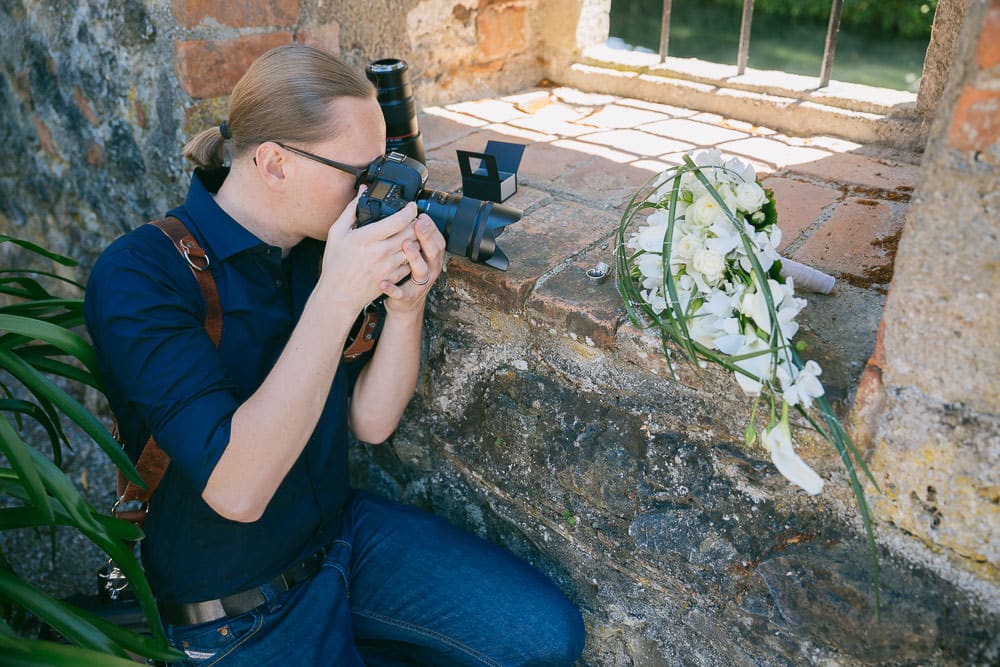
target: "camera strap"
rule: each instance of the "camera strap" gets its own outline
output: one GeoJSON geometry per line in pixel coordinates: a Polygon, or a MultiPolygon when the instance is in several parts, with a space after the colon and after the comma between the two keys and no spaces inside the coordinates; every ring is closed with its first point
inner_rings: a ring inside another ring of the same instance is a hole
{"type": "MultiPolygon", "coordinates": [[[[210,260],[203,249],[181,220],[169,216],[163,219],[149,223],[156,227],[168,237],[185,260],[197,281],[205,303],[205,314],[204,327],[215,347],[220,346],[223,317],[221,302],[215,280],[209,268],[210,260]]],[[[145,489],[126,478],[119,469],[117,476],[117,487],[118,497],[111,511],[114,516],[139,525],[143,523],[148,511],[148,503],[160,482],[170,462],[170,458],[157,444],[151,435],[145,444],[135,467],[139,475],[146,485],[145,489]]],[[[122,443],[116,421],[113,425],[112,433],[118,441],[122,443]]]]}
{"type": "Polygon", "coordinates": [[[362,312],[348,337],[346,346],[343,355],[345,361],[354,361],[373,348],[381,331],[384,320],[384,307],[380,299],[369,303],[362,312]]]}

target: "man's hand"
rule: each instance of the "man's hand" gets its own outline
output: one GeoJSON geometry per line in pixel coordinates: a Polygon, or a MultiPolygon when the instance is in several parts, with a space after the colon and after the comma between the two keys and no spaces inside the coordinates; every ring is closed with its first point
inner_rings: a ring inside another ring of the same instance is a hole
{"type": "MultiPolygon", "coordinates": [[[[383,286],[395,284],[412,272],[411,265],[422,246],[413,223],[417,216],[416,204],[410,203],[394,214],[361,227],[354,227],[358,199],[364,190],[363,187],[341,214],[328,232],[320,283],[324,289],[336,290],[338,300],[349,302],[357,312],[382,293],[390,294],[383,286]]],[[[434,233],[440,237],[432,222],[428,219],[434,233]]]]}
{"type": "Polygon", "coordinates": [[[423,304],[433,284],[441,273],[443,267],[446,242],[434,223],[426,214],[419,214],[413,226],[416,236],[415,240],[404,242],[401,249],[406,259],[409,270],[409,279],[399,285],[392,281],[386,280],[380,285],[381,291],[388,297],[385,303],[387,310],[393,312],[417,311],[423,308],[423,304]]]}

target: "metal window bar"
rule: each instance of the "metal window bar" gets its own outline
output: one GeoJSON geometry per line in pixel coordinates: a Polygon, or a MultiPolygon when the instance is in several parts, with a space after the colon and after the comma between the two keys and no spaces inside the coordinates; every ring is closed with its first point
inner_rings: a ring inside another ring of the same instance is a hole
{"type": "Polygon", "coordinates": [[[672,0],[663,0],[663,5],[661,21],[661,25],[660,46],[659,50],[660,62],[664,62],[668,52],[669,38],[670,20],[672,0]]]}
{"type": "Polygon", "coordinates": [[[748,61],[751,25],[754,0],[744,0],[742,13],[738,55],[737,62],[737,76],[742,76],[745,72],[748,61]]]}
{"type": "Polygon", "coordinates": [[[826,39],[820,77],[819,88],[825,87],[829,84],[838,35],[843,3],[843,0],[832,0],[830,17],[826,39]]]}
{"type": "MultiPolygon", "coordinates": [[[[829,84],[832,68],[843,7],[843,0],[831,0],[831,11],[821,68],[819,88],[825,87],[829,84]]],[[[748,61],[751,26],[754,0],[744,0],[743,5],[737,65],[737,75],[744,75],[748,61]]],[[[659,54],[660,62],[664,62],[668,54],[671,12],[672,0],[663,0],[659,54]]]]}

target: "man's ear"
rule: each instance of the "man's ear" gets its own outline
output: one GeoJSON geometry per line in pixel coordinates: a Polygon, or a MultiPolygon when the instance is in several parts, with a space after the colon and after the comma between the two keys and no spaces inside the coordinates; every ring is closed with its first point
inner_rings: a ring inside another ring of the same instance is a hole
{"type": "Polygon", "coordinates": [[[288,165],[286,153],[275,142],[264,142],[257,146],[253,160],[258,174],[269,188],[276,191],[284,191],[288,182],[286,169],[288,165]]]}

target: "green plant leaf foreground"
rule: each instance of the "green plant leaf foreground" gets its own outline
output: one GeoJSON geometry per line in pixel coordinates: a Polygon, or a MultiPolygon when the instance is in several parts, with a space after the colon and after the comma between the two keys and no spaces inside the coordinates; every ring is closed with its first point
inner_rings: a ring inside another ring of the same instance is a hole
{"type": "Polygon", "coordinates": [[[14,601],[37,616],[41,620],[51,626],[70,641],[79,646],[104,653],[127,658],[128,653],[112,641],[78,613],[78,610],[49,596],[9,571],[0,570],[0,595],[7,599],[14,601]]]}
{"type": "Polygon", "coordinates": [[[0,314],[0,329],[32,339],[37,339],[55,347],[79,361],[95,376],[99,375],[96,356],[92,348],[82,337],[63,327],[40,320],[16,315],[0,314]]]}
{"type": "Polygon", "coordinates": [[[63,390],[53,384],[29,365],[12,353],[0,347],[0,365],[22,382],[29,391],[48,400],[85,431],[108,455],[114,464],[126,477],[145,489],[145,485],[128,456],[103,425],[94,416],[63,390]]]}
{"type": "Polygon", "coordinates": [[[31,402],[18,399],[6,398],[8,399],[0,399],[0,413],[7,412],[28,416],[35,420],[46,432],[49,439],[49,443],[53,450],[53,460],[57,466],[61,466],[61,448],[60,431],[52,421],[49,414],[39,406],[31,402]]]}
{"type": "Polygon", "coordinates": [[[5,415],[0,414],[0,449],[7,458],[16,474],[18,480],[31,502],[42,514],[45,519],[50,522],[54,520],[54,513],[41,475],[33,464],[32,450],[23,440],[8,420],[5,415]]]}
{"type": "Polygon", "coordinates": [[[46,249],[34,243],[4,234],[0,234],[0,243],[5,243],[9,242],[31,251],[65,266],[76,266],[77,262],[70,258],[46,249]]]}
{"type": "MultiPolygon", "coordinates": [[[[675,379],[676,375],[668,341],[675,344],[689,363],[697,370],[701,359],[759,382],[771,391],[767,381],[732,363],[741,358],[722,354],[700,344],[689,336],[686,326],[687,314],[680,307],[670,266],[672,239],[681,174],[687,171],[693,173],[719,206],[738,232],[771,320],[771,329],[768,333],[770,349],[764,353],[773,355],[786,354],[800,369],[803,364],[793,346],[786,343],[780,329],[773,295],[768,284],[769,273],[764,271],[753,249],[752,243],[741,223],[690,156],[684,155],[685,165],[671,168],[651,178],[637,190],[625,208],[616,235],[616,282],[630,321],[640,329],[658,328],[665,355],[675,379]],[[658,187],[673,179],[662,253],[663,281],[671,302],[661,317],[643,298],[637,286],[636,260],[644,251],[630,255],[627,248],[630,226],[635,215],[645,209],[664,208],[647,200],[649,190],[656,192],[658,187]]],[[[808,411],[798,404],[796,409],[820,435],[834,447],[843,462],[863,522],[872,563],[872,572],[876,617],[881,619],[880,571],[870,509],[856,468],[861,469],[878,492],[879,487],[864,459],[835,415],[825,397],[819,396],[814,402],[829,429],[824,429],[808,411]]]]}
{"type": "Polygon", "coordinates": [[[51,642],[18,638],[0,637],[0,667],[136,667],[136,662],[129,659],[67,645],[58,644],[51,642]]]}

